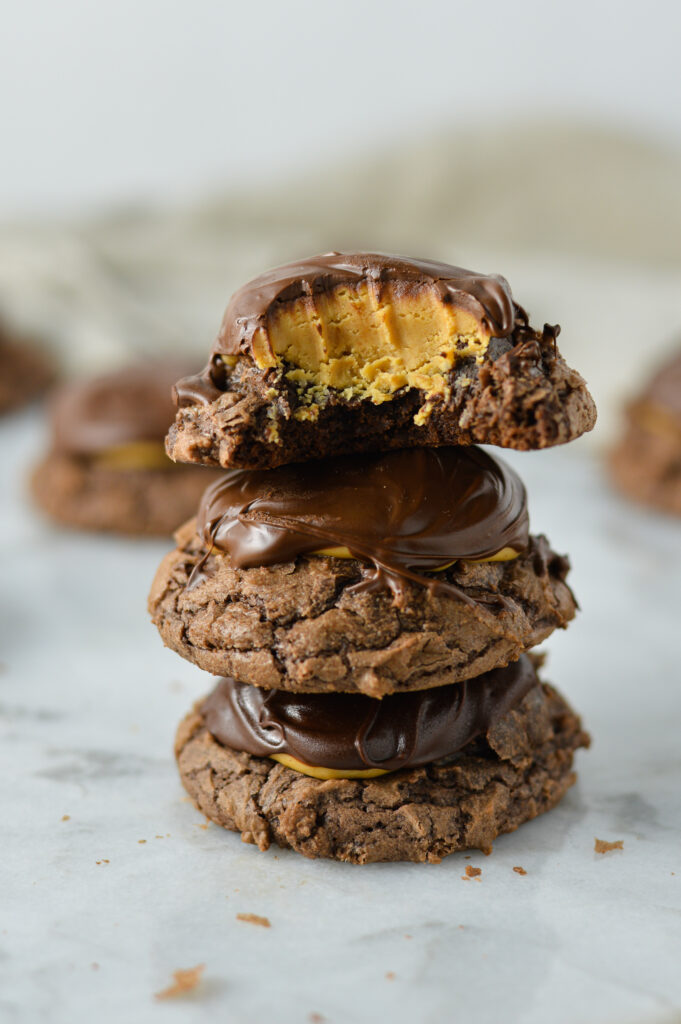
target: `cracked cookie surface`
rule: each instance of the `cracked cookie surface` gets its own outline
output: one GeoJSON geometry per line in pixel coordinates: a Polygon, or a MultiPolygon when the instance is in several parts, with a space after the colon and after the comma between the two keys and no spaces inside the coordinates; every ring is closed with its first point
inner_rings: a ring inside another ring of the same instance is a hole
{"type": "Polygon", "coordinates": [[[264,757],[256,757],[224,747],[213,738],[196,708],[179,725],[175,749],[182,783],[199,810],[222,827],[241,833],[242,840],[264,850],[274,843],[312,858],[329,858],[359,864],[381,861],[438,861],[454,851],[477,848],[489,853],[494,839],[555,806],[576,779],[572,767],[574,751],[590,744],[578,718],[554,688],[542,683],[534,687],[517,707],[493,724],[485,736],[473,741],[453,758],[369,780],[316,780],[264,757]]]}
{"type": "Polygon", "coordinates": [[[545,537],[532,537],[528,551],[512,561],[483,563],[461,562],[436,576],[453,584],[472,600],[468,603],[405,580],[404,602],[397,605],[388,589],[352,592],[370,570],[357,560],[314,556],[272,566],[242,570],[232,567],[228,557],[207,554],[191,520],[175,535],[179,546],[161,562],[149,596],[149,610],[166,646],[207,671],[259,686],[303,692],[361,692],[376,698],[394,692],[451,684],[508,664],[574,617],[577,604],[565,580],[569,566],[565,559],[551,551],[545,537]],[[203,571],[195,572],[204,559],[203,571]]]}

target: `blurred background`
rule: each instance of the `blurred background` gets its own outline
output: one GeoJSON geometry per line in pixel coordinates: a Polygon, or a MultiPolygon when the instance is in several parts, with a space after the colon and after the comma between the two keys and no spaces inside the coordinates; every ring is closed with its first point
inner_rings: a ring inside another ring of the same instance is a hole
{"type": "Polygon", "coordinates": [[[613,434],[619,403],[681,336],[681,78],[678,61],[681,5],[668,0],[621,6],[600,0],[553,4],[532,0],[467,4],[430,0],[419,3],[347,0],[343,4],[130,0],[104,6],[80,0],[29,0],[6,8],[0,40],[0,104],[3,154],[0,181],[0,311],[56,347],[66,371],[88,371],[120,362],[133,353],[192,348],[203,361],[232,289],[276,262],[335,248],[367,248],[440,258],[486,272],[503,273],[536,322],[561,322],[563,354],[586,375],[602,413],[596,443],[613,434]]]}

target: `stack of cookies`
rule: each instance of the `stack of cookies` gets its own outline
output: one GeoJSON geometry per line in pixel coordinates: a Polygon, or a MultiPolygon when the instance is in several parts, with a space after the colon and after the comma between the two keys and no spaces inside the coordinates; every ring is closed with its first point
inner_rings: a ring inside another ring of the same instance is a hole
{"type": "Polygon", "coordinates": [[[166,442],[170,457],[225,470],[203,495],[196,517],[177,532],[177,548],[161,562],[150,595],[150,612],[166,645],[220,679],[180,725],[175,746],[182,782],[196,804],[210,818],[265,850],[273,842],[307,855],[360,863],[397,860],[436,861],[457,849],[491,849],[493,839],[554,806],[574,781],[573,754],[589,740],[564,698],[538,677],[540,658],[527,652],[575,615],[576,604],[566,581],[569,565],[542,536],[530,535],[525,487],[515,473],[476,443],[528,450],[567,442],[594,426],[595,407],[582,378],[565,364],[556,346],[557,328],[533,329],[504,279],[428,261],[336,252],[268,272],[234,294],[205,371],[176,385],[178,412],[166,442]]]}

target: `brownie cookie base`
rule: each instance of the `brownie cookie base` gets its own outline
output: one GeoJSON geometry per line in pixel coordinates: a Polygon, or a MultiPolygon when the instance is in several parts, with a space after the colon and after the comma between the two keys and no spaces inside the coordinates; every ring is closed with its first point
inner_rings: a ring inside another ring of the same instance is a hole
{"type": "Polygon", "coordinates": [[[227,381],[228,390],[208,404],[195,403],[179,409],[166,441],[167,452],[174,461],[247,468],[272,468],[286,463],[341,454],[420,446],[487,444],[520,450],[533,450],[569,442],[595,426],[596,408],[580,374],[568,367],[551,339],[523,341],[512,347],[509,341],[492,339],[488,356],[480,366],[472,357],[461,361],[449,376],[449,395],[429,398],[425,391],[411,388],[378,405],[368,400],[346,400],[341,393],[330,392],[323,405],[303,406],[289,382],[273,371],[262,372],[244,356],[227,381]]]}
{"type": "Polygon", "coordinates": [[[51,453],[37,465],[31,476],[30,488],[35,501],[49,517],[60,524],[78,529],[134,535],[168,536],[194,511],[205,488],[215,477],[214,472],[197,467],[178,467],[171,465],[166,469],[113,469],[100,466],[90,459],[51,453]]]}
{"type": "Polygon", "coordinates": [[[304,692],[361,692],[373,697],[458,682],[510,663],[574,617],[577,604],[565,580],[569,564],[551,551],[544,537],[532,538],[529,551],[510,562],[464,563],[436,575],[454,584],[472,599],[498,594],[505,599],[506,607],[477,603],[471,605],[446,594],[430,593],[425,586],[405,580],[404,601],[398,605],[387,587],[371,592],[350,592],[370,569],[356,560],[313,556],[274,566],[242,570],[232,567],[229,558],[209,555],[204,568],[210,575],[189,586],[190,575],[207,553],[190,520],[177,534],[178,548],[163,559],[151,589],[148,608],[166,646],[208,672],[258,686],[304,692]]]}
{"type": "Polygon", "coordinates": [[[368,780],[316,780],[268,759],[225,748],[212,737],[197,709],[188,715],[178,728],[175,750],[182,783],[199,810],[217,824],[241,834],[242,840],[265,850],[273,843],[312,858],[327,858],[359,864],[381,861],[438,862],[449,853],[474,848],[490,853],[494,839],[555,806],[577,778],[572,769],[574,751],[590,744],[578,718],[556,690],[545,684],[534,687],[517,707],[494,724],[483,739],[472,741],[454,758],[368,780]]]}
{"type": "Polygon", "coordinates": [[[637,502],[681,518],[681,423],[677,431],[655,432],[648,430],[634,422],[630,422],[623,437],[610,455],[609,462],[610,475],[615,485],[623,494],[637,502]]]}

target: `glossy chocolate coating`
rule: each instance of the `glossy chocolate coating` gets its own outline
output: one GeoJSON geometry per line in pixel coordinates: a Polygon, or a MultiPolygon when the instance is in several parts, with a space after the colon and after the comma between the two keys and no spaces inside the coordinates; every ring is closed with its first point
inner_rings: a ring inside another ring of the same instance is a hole
{"type": "Polygon", "coordinates": [[[93,378],[73,381],[58,392],[52,406],[53,443],[56,450],[73,455],[94,455],[115,447],[141,441],[157,441],[161,444],[175,414],[172,395],[172,385],[183,370],[181,363],[149,362],[129,366],[121,370],[93,378]]]}
{"type": "Polygon", "coordinates": [[[514,471],[474,446],[407,449],[289,465],[266,471],[231,470],[204,492],[196,525],[208,549],[214,547],[228,552],[233,564],[242,569],[279,563],[329,547],[346,546],[354,557],[374,565],[375,575],[369,583],[378,583],[382,573],[389,585],[404,577],[428,584],[434,581],[418,576],[419,572],[436,570],[456,560],[486,558],[509,546],[519,552],[527,547],[529,523],[524,485],[514,471]]]}
{"type": "Polygon", "coordinates": [[[348,254],[333,252],[282,266],[257,277],[236,292],[228,305],[216,344],[216,350],[226,354],[236,355],[248,345],[256,329],[264,323],[275,305],[330,291],[339,285],[369,283],[380,289],[382,283],[390,281],[409,291],[428,285],[436,287],[442,301],[471,312],[492,336],[505,337],[512,331],[515,317],[514,305],[509,285],[503,277],[496,275],[485,275],[440,262],[370,253],[348,254]]]}
{"type": "Polygon", "coordinates": [[[428,286],[436,288],[442,300],[473,314],[491,337],[507,337],[513,333],[517,317],[526,324],[526,314],[514,301],[507,281],[499,275],[486,275],[435,261],[368,253],[345,254],[334,252],[285,265],[260,275],[237,291],[229,302],[207,368],[200,374],[180,380],[176,386],[177,406],[211,402],[218,398],[222,389],[224,370],[218,358],[222,355],[250,354],[253,335],[282,304],[328,292],[341,285],[357,286],[366,281],[380,293],[381,284],[389,282],[408,292],[428,286]]]}
{"type": "Polygon", "coordinates": [[[453,755],[477,736],[485,733],[494,721],[515,707],[538,681],[531,659],[524,655],[516,662],[462,683],[387,696],[380,700],[357,694],[299,694],[276,690],[265,690],[224,677],[200,708],[209,732],[224,745],[259,757],[285,753],[308,765],[345,770],[385,769],[390,770],[419,766],[453,755]]]}

